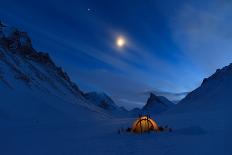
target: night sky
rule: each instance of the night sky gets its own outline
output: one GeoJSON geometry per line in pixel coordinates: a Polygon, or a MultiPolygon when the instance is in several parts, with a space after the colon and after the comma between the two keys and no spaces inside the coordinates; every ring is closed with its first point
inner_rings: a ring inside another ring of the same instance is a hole
{"type": "Polygon", "coordinates": [[[0,20],[9,25],[17,27],[29,33],[32,39],[34,48],[40,51],[48,52],[54,61],[66,71],[74,82],[84,91],[104,91],[114,99],[119,104],[129,108],[143,105],[146,99],[144,96],[145,92],[154,91],[160,95],[164,95],[168,97],[172,100],[177,100],[183,93],[191,91],[199,86],[204,77],[208,77],[218,69],[232,62],[232,8],[232,1],[228,0],[194,0],[190,1],[184,0],[74,0],[43,0],[38,1],[20,0],[9,0],[5,1],[1,0],[0,5],[0,20]],[[119,36],[125,39],[125,45],[119,48],[116,44],[116,41],[119,36]]]}

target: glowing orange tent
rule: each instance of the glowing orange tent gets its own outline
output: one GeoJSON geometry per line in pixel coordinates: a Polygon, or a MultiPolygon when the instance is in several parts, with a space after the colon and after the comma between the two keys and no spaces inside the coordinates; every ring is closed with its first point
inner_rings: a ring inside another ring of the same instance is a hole
{"type": "Polygon", "coordinates": [[[159,128],[156,122],[147,116],[143,116],[139,118],[133,123],[132,131],[131,129],[131,131],[136,133],[140,133],[152,131],[159,131],[159,128]]]}

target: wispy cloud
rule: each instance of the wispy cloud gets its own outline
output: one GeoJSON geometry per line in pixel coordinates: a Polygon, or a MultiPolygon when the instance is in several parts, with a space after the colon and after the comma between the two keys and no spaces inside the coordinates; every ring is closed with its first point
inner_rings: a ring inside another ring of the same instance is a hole
{"type": "MultiPolygon", "coordinates": [[[[155,22],[156,16],[153,16],[147,7],[149,3],[142,2],[141,4],[146,8],[146,16],[150,18],[141,22],[130,17],[136,13],[139,17],[143,17],[136,8],[129,11],[132,14],[125,15],[124,20],[128,18],[137,25],[128,24],[120,18],[115,21],[112,19],[106,21],[104,9],[93,9],[91,14],[85,9],[89,6],[88,2],[78,3],[72,4],[64,2],[47,2],[46,5],[40,5],[34,2],[21,2],[13,3],[8,1],[0,7],[1,16],[12,21],[11,23],[24,28],[32,37],[36,49],[48,51],[61,66],[71,74],[73,79],[78,82],[77,84],[87,90],[93,89],[105,91],[122,104],[130,103],[141,104],[145,103],[146,97],[139,95],[140,92],[151,90],[158,92],[183,92],[190,91],[198,86],[203,78],[207,76],[217,68],[226,65],[232,60],[232,45],[230,44],[232,37],[231,27],[232,23],[230,19],[232,13],[231,8],[231,2],[221,0],[215,3],[202,4],[202,6],[191,4],[187,2],[183,5],[180,3],[174,5],[181,6],[176,12],[172,14],[172,20],[168,26],[161,22],[165,19],[155,22]],[[123,35],[127,40],[127,46],[120,51],[115,46],[115,38],[119,35],[123,35]],[[163,38],[162,46],[167,46],[174,41],[179,51],[174,48],[168,48],[163,51],[158,45],[163,38]],[[171,27],[171,34],[164,29],[153,29],[158,24],[171,27]],[[160,37],[156,34],[161,30],[165,36],[160,37]],[[132,30],[142,30],[139,34],[132,30]],[[170,55],[174,56],[176,59],[172,61],[170,55]],[[167,52],[165,56],[161,56],[163,52],[167,52]],[[35,9],[30,6],[38,5],[35,9]],[[169,35],[173,36],[172,41],[169,35]],[[32,16],[27,16],[29,12],[32,16]],[[34,20],[30,17],[34,16],[34,20]],[[18,11],[16,15],[15,10],[18,11]]],[[[168,95],[168,93],[161,93],[161,95],[168,95]]]]}
{"type": "Polygon", "coordinates": [[[232,11],[232,2],[225,0],[219,0],[206,3],[202,3],[202,6],[190,4],[185,4],[181,7],[179,9],[176,14],[172,20],[171,24],[173,32],[174,39],[179,46],[187,57],[204,72],[205,76],[212,74],[217,68],[222,67],[229,64],[232,60],[232,43],[231,45],[232,37],[232,32],[231,27],[232,23],[231,19],[232,11]]]}
{"type": "Polygon", "coordinates": [[[185,97],[189,92],[176,92],[178,93],[170,92],[155,91],[150,90],[152,91],[148,91],[144,93],[141,94],[149,95],[147,94],[153,93],[157,95],[158,96],[163,96],[170,100],[171,101],[179,101],[185,97]]]}

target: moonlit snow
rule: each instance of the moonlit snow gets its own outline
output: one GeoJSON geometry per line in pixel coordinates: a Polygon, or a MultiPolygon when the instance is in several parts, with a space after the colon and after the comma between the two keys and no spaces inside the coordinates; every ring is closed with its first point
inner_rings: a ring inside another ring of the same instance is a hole
{"type": "Polygon", "coordinates": [[[57,67],[47,54],[38,52],[32,47],[30,39],[26,34],[14,29],[10,31],[4,32],[5,27],[0,33],[0,108],[0,155],[52,155],[103,154],[135,154],[180,155],[231,155],[232,121],[230,120],[232,112],[232,64],[218,71],[209,78],[204,80],[201,86],[189,94],[177,105],[157,115],[152,113],[152,118],[161,126],[167,125],[173,129],[173,132],[147,133],[143,135],[124,132],[117,134],[117,129],[130,127],[136,118],[135,116],[127,115],[127,111],[120,110],[110,99],[103,94],[91,94],[88,96],[100,99],[108,99],[104,106],[99,103],[93,103],[94,100],[85,97],[85,94],[72,82],[67,74],[59,67],[57,67]],[[115,115],[115,110],[119,112],[122,116],[115,115]]]}

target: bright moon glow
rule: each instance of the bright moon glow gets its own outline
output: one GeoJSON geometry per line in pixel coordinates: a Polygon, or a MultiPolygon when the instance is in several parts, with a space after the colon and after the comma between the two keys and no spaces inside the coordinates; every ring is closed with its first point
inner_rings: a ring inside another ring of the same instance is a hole
{"type": "Polygon", "coordinates": [[[123,37],[118,37],[116,43],[118,47],[123,47],[124,46],[126,41],[125,40],[123,37]]]}

